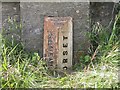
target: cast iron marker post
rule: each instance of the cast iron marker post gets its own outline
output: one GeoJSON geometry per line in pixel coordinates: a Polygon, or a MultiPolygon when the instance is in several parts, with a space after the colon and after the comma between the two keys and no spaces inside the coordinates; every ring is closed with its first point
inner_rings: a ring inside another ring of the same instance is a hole
{"type": "Polygon", "coordinates": [[[62,70],[66,70],[72,67],[72,60],[73,46],[72,48],[73,43],[73,39],[72,24],[72,18],[70,17],[45,17],[44,22],[44,51],[43,49],[44,53],[43,52],[44,57],[48,64],[48,67],[53,68],[57,68],[62,70]]]}

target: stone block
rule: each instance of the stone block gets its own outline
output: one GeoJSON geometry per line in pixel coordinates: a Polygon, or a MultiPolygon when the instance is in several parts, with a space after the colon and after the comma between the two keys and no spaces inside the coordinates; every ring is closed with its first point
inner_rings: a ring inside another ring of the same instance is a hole
{"type": "Polygon", "coordinates": [[[89,22],[89,2],[21,2],[20,5],[21,11],[21,15],[20,15],[22,20],[23,28],[22,39],[24,43],[25,47],[27,50],[36,51],[40,52],[41,57],[42,56],[43,48],[43,37],[44,31],[43,33],[44,21],[44,17],[48,16],[59,17],[67,17],[69,16],[73,18],[73,51],[82,51],[87,52],[90,44],[89,45],[89,41],[86,35],[87,32],[90,31],[89,22]]]}

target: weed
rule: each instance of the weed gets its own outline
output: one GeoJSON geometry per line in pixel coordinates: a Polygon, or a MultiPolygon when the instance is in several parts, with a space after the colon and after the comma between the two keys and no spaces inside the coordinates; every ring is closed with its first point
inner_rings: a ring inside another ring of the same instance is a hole
{"type": "MultiPolygon", "coordinates": [[[[63,77],[62,77],[58,75],[57,77],[51,76],[49,75],[49,71],[46,66],[46,63],[41,58],[38,53],[34,52],[35,53],[30,52],[26,52],[22,43],[20,41],[19,43],[14,40],[14,38],[10,39],[13,41],[7,40],[3,35],[2,39],[2,43],[0,42],[2,49],[0,49],[3,52],[1,53],[2,59],[2,68],[0,66],[0,70],[2,69],[2,79],[1,77],[2,84],[2,88],[112,88],[118,88],[118,72],[117,74],[118,68],[118,62],[120,59],[119,46],[119,37],[120,25],[119,27],[120,19],[120,13],[119,13],[114,24],[113,28],[112,33],[107,33],[107,31],[99,24],[97,23],[94,27],[93,25],[93,30],[89,36],[90,36],[91,42],[95,43],[95,45],[94,50],[90,50],[93,51],[91,55],[87,55],[80,57],[81,64],[77,64],[76,68],[75,66],[76,71],[72,72],[71,74],[67,74],[63,77]],[[81,69],[82,65],[84,67],[90,68],[85,70],[81,69]]],[[[22,27],[20,26],[18,25],[18,27],[22,27]]],[[[12,25],[11,28],[13,28],[12,25]]]]}

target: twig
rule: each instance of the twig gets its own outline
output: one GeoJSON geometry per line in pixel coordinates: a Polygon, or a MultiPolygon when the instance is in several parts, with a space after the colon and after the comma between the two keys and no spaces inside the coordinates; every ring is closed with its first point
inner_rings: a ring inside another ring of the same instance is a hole
{"type": "Polygon", "coordinates": [[[101,46],[99,45],[96,49],[92,56],[91,61],[93,61],[94,60],[96,55],[97,55],[99,47],[101,46]]]}
{"type": "Polygon", "coordinates": [[[93,69],[94,67],[92,61],[94,60],[98,52],[98,50],[100,46],[99,44],[92,56],[91,61],[87,68],[86,69],[88,72],[90,64],[92,63],[93,69]]]}

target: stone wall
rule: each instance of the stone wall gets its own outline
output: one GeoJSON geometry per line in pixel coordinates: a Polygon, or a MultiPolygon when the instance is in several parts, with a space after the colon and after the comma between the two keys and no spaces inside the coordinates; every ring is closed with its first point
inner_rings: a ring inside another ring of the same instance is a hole
{"type": "Polygon", "coordinates": [[[90,4],[90,8],[91,22],[92,20],[91,25],[94,25],[96,21],[97,22],[98,22],[105,27],[111,28],[112,25],[114,21],[115,11],[115,4],[112,2],[91,2],[90,4]]]}
{"type": "Polygon", "coordinates": [[[1,34],[2,22],[2,2],[0,2],[0,32],[1,34]]]}
{"type": "Polygon", "coordinates": [[[4,22],[8,17],[9,16],[12,18],[17,17],[17,22],[19,22],[18,18],[19,20],[20,10],[20,3],[18,2],[3,2],[2,5],[2,21],[4,22]]]}
{"type": "Polygon", "coordinates": [[[17,22],[19,22],[21,17],[23,27],[22,31],[22,35],[21,38],[26,50],[31,51],[39,52],[42,57],[43,49],[43,26],[44,18],[45,16],[58,17],[64,17],[69,16],[73,18],[73,40],[74,58],[79,50],[81,54],[83,51],[87,53],[88,49],[90,44],[88,39],[86,35],[87,32],[91,30],[91,25],[95,22],[99,22],[103,25],[108,27],[109,23],[114,16],[113,12],[114,3],[109,2],[99,3],[95,3],[95,2],[91,4],[88,2],[3,2],[2,5],[2,24],[6,29],[7,30],[5,34],[8,36],[6,37],[11,37],[11,35],[15,35],[14,36],[18,41],[20,38],[20,30],[18,29],[14,31],[9,31],[9,26],[6,22],[6,21],[9,15],[12,18],[16,17],[17,22]],[[89,20],[91,20],[92,23],[91,24],[89,20]]]}
{"type": "Polygon", "coordinates": [[[62,17],[71,16],[73,19],[73,26],[74,26],[73,30],[74,34],[73,33],[74,47],[74,51],[78,51],[78,50],[82,51],[86,51],[88,50],[89,42],[86,36],[85,35],[89,30],[89,3],[85,2],[83,3],[77,2],[71,3],[67,2],[61,3],[50,3],[46,2],[42,3],[36,2],[35,3],[31,2],[30,3],[26,2],[27,3],[24,2],[20,3],[21,11],[21,17],[23,25],[23,33],[22,38],[26,48],[29,50],[33,50],[42,52],[43,48],[43,26],[44,17],[47,16],[62,17]]]}
{"type": "Polygon", "coordinates": [[[4,31],[2,33],[4,36],[11,40],[12,35],[14,39],[15,38],[18,42],[20,38],[20,32],[19,28],[16,28],[17,25],[15,25],[20,23],[20,3],[18,2],[3,2],[2,5],[2,26],[4,27],[4,31]],[[16,23],[13,22],[13,20],[17,20],[15,21],[16,23]]]}

